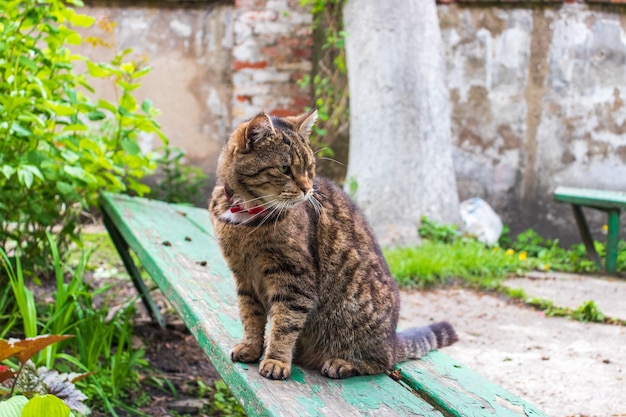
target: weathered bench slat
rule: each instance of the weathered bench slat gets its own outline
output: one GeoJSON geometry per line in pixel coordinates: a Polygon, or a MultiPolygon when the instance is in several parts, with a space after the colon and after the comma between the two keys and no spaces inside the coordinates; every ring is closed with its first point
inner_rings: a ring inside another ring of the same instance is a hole
{"type": "Polygon", "coordinates": [[[435,408],[408,389],[398,389],[399,384],[385,375],[353,378],[343,381],[332,381],[316,373],[295,367],[291,381],[271,381],[258,375],[258,365],[233,364],[229,358],[229,349],[242,337],[242,328],[238,316],[235,288],[228,269],[210,232],[208,212],[202,229],[194,224],[204,215],[193,209],[122,196],[104,195],[102,199],[103,208],[117,226],[148,272],[179,313],[217,370],[250,415],[271,415],[286,416],[307,415],[348,416],[352,415],[393,416],[423,415],[428,416],[442,416],[435,408]]]}
{"type": "Polygon", "coordinates": [[[577,188],[558,186],[554,193],[555,200],[567,203],[581,205],[601,209],[626,208],[626,192],[579,188],[577,188]]]}
{"type": "Polygon", "coordinates": [[[234,282],[214,238],[207,210],[167,204],[162,202],[116,195],[104,194],[100,200],[108,226],[116,229],[181,316],[219,373],[242,404],[250,416],[361,416],[449,416],[516,416],[520,415],[543,416],[535,408],[439,352],[432,352],[423,359],[400,364],[402,378],[399,382],[386,375],[356,377],[338,381],[322,377],[318,372],[294,367],[291,381],[271,381],[258,375],[258,364],[231,363],[228,350],[242,337],[242,327],[239,319],[234,282]]]}
{"type": "Polygon", "coordinates": [[[432,403],[437,404],[451,415],[461,417],[479,417],[490,415],[506,417],[523,416],[527,417],[546,416],[543,412],[514,395],[446,355],[435,350],[420,360],[398,364],[395,368],[402,369],[403,380],[411,387],[420,393],[430,398],[432,403]]]}

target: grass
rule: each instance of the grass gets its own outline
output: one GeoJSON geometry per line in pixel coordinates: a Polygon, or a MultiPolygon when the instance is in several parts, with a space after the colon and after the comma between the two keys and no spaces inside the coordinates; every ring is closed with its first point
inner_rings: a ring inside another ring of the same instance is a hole
{"type": "Polygon", "coordinates": [[[458,240],[451,243],[424,241],[421,246],[386,250],[385,255],[393,275],[401,286],[408,288],[423,288],[439,284],[445,284],[451,280],[461,280],[470,286],[482,289],[496,289],[506,277],[514,273],[521,274],[531,268],[531,264],[525,256],[495,248],[490,248],[479,242],[472,240],[458,240]]]}
{"type": "MultiPolygon", "coordinates": [[[[596,270],[595,264],[587,258],[583,244],[575,245],[568,249],[561,247],[558,240],[545,239],[531,229],[512,239],[506,234],[501,238],[499,246],[489,247],[472,238],[464,237],[455,226],[440,225],[423,217],[419,231],[423,241],[421,246],[387,249],[384,253],[393,276],[402,288],[424,288],[455,283],[481,290],[494,290],[516,299],[545,312],[546,315],[568,317],[581,321],[619,324],[626,325],[626,321],[605,317],[593,300],[587,301],[574,309],[557,307],[549,300],[535,299],[528,297],[522,289],[513,289],[505,287],[503,283],[506,278],[513,275],[521,276],[532,270],[555,270],[569,272],[592,272],[596,270]]],[[[618,271],[626,272],[626,242],[619,242],[618,271]]],[[[604,243],[594,242],[598,253],[603,257],[605,249],[604,243]]]]}

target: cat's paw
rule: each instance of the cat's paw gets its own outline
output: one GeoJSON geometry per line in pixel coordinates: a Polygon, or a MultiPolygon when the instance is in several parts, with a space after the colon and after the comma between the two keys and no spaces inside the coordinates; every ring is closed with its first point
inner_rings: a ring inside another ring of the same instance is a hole
{"type": "Polygon", "coordinates": [[[276,380],[280,380],[289,379],[291,372],[291,365],[287,363],[273,359],[265,359],[260,363],[259,373],[263,376],[267,378],[276,380]]]}
{"type": "Polygon", "coordinates": [[[324,363],[321,370],[322,375],[332,378],[337,379],[341,379],[346,378],[360,374],[354,364],[350,362],[343,359],[338,358],[334,358],[326,361],[324,363]]]}
{"type": "Polygon", "coordinates": [[[239,343],[231,350],[230,355],[232,362],[241,362],[248,363],[255,362],[259,360],[262,354],[262,346],[258,347],[250,344],[244,343],[239,343]]]}

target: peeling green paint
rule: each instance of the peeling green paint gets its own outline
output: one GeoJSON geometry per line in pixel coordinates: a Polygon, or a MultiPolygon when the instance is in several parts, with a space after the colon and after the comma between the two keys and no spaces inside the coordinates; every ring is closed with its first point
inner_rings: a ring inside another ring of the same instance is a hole
{"type": "Polygon", "coordinates": [[[305,375],[303,371],[299,368],[295,366],[292,366],[292,372],[291,377],[293,380],[302,384],[305,384],[305,375]]]}

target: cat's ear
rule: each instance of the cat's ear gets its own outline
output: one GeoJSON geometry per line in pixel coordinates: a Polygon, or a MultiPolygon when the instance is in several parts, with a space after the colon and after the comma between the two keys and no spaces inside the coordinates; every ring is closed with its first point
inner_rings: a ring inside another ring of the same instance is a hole
{"type": "Polygon", "coordinates": [[[300,133],[306,138],[310,137],[311,130],[317,119],[317,109],[315,109],[296,117],[294,124],[300,133]]]}
{"type": "Polygon", "coordinates": [[[275,130],[272,122],[270,116],[265,113],[260,113],[251,120],[247,125],[244,132],[245,150],[248,151],[252,149],[255,143],[267,136],[275,134],[275,130]]]}

